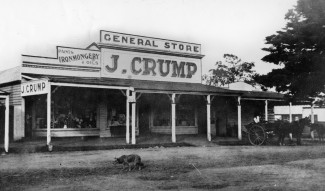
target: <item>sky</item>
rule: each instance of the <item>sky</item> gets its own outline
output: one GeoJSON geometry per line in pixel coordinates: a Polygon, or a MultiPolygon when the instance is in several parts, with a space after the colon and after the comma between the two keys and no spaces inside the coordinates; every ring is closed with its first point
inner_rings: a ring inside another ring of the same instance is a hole
{"type": "Polygon", "coordinates": [[[264,62],[260,59],[268,53],[261,50],[265,46],[265,37],[273,34],[285,27],[286,22],[284,18],[285,14],[296,5],[297,0],[2,0],[0,8],[0,71],[21,65],[21,54],[50,57],[56,57],[56,46],[64,46],[80,48],[85,48],[93,42],[99,42],[99,31],[104,30],[181,41],[201,44],[201,53],[205,55],[202,61],[202,74],[208,73],[208,69],[212,69],[217,61],[223,60],[223,54],[227,53],[236,55],[244,61],[255,63],[255,69],[258,73],[263,74],[270,72],[275,65],[264,62]]]}

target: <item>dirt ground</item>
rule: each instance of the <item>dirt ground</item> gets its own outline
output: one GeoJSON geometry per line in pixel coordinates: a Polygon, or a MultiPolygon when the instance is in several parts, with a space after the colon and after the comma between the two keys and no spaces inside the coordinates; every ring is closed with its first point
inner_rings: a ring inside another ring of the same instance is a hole
{"type": "Polygon", "coordinates": [[[325,190],[325,145],[315,145],[313,146],[261,146],[257,147],[251,146],[228,146],[163,148],[159,147],[144,149],[133,149],[98,151],[19,154],[11,154],[0,157],[0,190],[58,190],[62,191],[69,190],[194,190],[298,190],[325,190]],[[112,164],[114,157],[133,153],[139,154],[146,166],[141,171],[121,172],[122,166],[112,164]]]}

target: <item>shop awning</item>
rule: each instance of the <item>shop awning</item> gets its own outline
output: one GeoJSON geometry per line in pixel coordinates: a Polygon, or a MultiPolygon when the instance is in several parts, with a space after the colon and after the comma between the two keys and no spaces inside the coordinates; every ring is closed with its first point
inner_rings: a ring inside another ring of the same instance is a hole
{"type": "Polygon", "coordinates": [[[209,94],[213,95],[230,96],[240,96],[244,98],[272,99],[282,99],[283,95],[278,93],[270,92],[245,91],[231,90],[224,88],[217,87],[196,83],[165,82],[161,81],[154,81],[140,80],[128,79],[106,78],[77,77],[47,75],[27,74],[23,74],[35,78],[47,78],[50,82],[63,83],[81,84],[96,85],[119,86],[126,87],[133,87],[137,92],[148,93],[168,93],[191,94],[198,94],[205,95],[209,94]]]}
{"type": "Polygon", "coordinates": [[[49,79],[50,82],[65,83],[81,84],[96,85],[119,86],[128,87],[132,87],[138,92],[150,92],[154,93],[159,92],[163,93],[164,92],[168,93],[171,92],[178,93],[201,94],[218,94],[238,96],[243,93],[237,91],[229,90],[222,88],[200,84],[189,83],[171,82],[154,81],[140,80],[128,79],[106,78],[77,77],[61,76],[42,75],[28,74],[23,74],[31,77],[36,78],[44,79],[45,78],[49,79]]]}
{"type": "Polygon", "coordinates": [[[242,98],[246,98],[259,99],[273,99],[282,100],[284,99],[284,95],[279,93],[273,92],[256,91],[239,91],[243,93],[242,96],[242,98]]]}

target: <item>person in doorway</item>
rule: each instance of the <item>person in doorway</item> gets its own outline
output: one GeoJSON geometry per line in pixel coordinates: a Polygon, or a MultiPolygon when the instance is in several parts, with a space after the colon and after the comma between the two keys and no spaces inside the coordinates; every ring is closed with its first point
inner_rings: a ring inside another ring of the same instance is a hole
{"type": "Polygon", "coordinates": [[[255,116],[254,118],[254,122],[257,123],[261,122],[260,121],[260,116],[255,116]]]}

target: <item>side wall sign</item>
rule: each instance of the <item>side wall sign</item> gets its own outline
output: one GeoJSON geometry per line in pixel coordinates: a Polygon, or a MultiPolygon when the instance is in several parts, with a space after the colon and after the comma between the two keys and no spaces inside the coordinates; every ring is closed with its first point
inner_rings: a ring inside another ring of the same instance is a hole
{"type": "Polygon", "coordinates": [[[21,95],[23,96],[27,96],[43,94],[47,94],[49,91],[49,84],[47,80],[40,80],[38,81],[34,81],[21,84],[21,95]]]}

